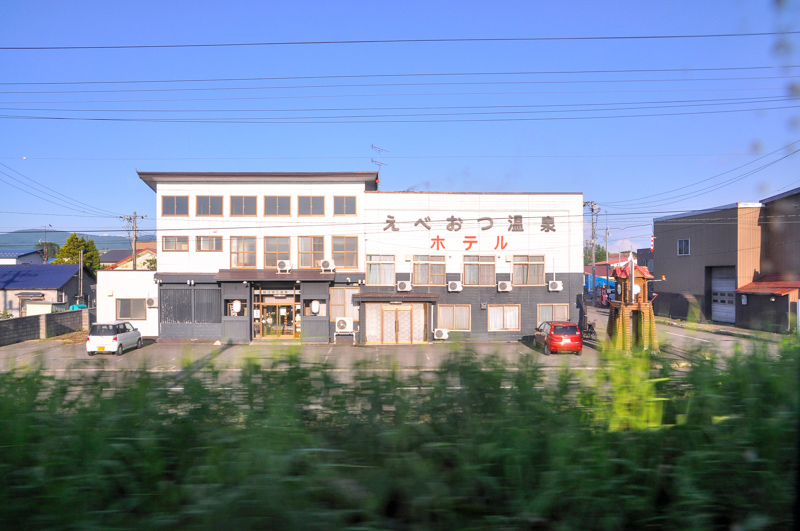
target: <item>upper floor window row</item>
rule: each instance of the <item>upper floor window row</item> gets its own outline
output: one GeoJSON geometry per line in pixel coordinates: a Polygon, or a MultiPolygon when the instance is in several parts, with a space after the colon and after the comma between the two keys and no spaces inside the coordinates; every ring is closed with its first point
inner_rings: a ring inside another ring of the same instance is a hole
{"type": "MultiPolygon", "coordinates": [[[[296,216],[325,216],[326,210],[326,203],[325,196],[296,196],[296,216]]],[[[287,217],[292,216],[292,196],[270,196],[263,197],[263,216],[268,217],[278,216],[287,217]]],[[[258,196],[229,196],[229,216],[258,216],[258,196]]],[[[195,205],[195,216],[224,216],[223,206],[224,196],[197,195],[195,205]]],[[[162,196],[162,216],[189,216],[189,196],[162,196]]],[[[333,212],[333,216],[356,216],[356,196],[333,196],[333,212]]]]}

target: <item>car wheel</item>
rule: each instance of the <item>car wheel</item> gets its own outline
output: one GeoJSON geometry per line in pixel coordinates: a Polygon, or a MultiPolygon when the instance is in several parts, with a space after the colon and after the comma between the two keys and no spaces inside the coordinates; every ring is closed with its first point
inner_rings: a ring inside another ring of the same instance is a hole
{"type": "Polygon", "coordinates": [[[551,351],[548,344],[545,341],[544,346],[544,355],[545,355],[549,356],[551,353],[551,351]]]}
{"type": "Polygon", "coordinates": [[[143,341],[140,337],[137,342],[136,348],[139,349],[143,348],[143,341]]]}
{"type": "Polygon", "coordinates": [[[575,352],[576,357],[577,356],[581,356],[582,354],[582,349],[580,350],[575,352]]]}
{"type": "Polygon", "coordinates": [[[95,354],[95,352],[91,351],[87,351],[87,355],[90,356],[94,356],[95,354]]]}
{"type": "Polygon", "coordinates": [[[122,356],[124,351],[123,345],[121,344],[120,343],[116,351],[116,355],[118,356],[122,356]]]}

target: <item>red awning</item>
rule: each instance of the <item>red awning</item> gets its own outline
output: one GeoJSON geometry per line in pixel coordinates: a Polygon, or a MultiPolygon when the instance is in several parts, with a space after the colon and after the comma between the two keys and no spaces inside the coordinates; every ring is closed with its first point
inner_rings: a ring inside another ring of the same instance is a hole
{"type": "Polygon", "coordinates": [[[779,274],[769,274],[741,287],[735,291],[739,293],[762,294],[767,294],[786,295],[800,289],[800,278],[789,279],[787,276],[779,274]]]}

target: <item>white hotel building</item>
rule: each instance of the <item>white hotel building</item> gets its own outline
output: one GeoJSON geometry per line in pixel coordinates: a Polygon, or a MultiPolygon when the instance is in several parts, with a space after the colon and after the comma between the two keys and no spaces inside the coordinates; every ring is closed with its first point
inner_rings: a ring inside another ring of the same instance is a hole
{"type": "Polygon", "coordinates": [[[380,344],[426,343],[435,339],[464,340],[517,340],[532,333],[542,320],[576,320],[583,283],[582,240],[582,193],[489,193],[379,192],[377,173],[175,173],[139,172],[140,178],[157,193],[158,272],[138,272],[148,283],[147,295],[117,297],[126,274],[101,273],[98,283],[98,319],[141,319],[140,329],[153,331],[161,339],[217,339],[238,342],[275,338],[295,338],[307,342],[330,342],[348,333],[359,343],[380,344]]]}

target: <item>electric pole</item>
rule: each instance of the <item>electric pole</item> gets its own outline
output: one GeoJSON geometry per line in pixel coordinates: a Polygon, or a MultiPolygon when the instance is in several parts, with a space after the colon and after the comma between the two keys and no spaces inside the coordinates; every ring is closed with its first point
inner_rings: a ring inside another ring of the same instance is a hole
{"type": "Polygon", "coordinates": [[[80,248],[79,255],[79,294],[80,302],[76,301],[76,304],[82,304],[84,300],[83,293],[83,258],[84,250],[80,248]]]}
{"type": "Polygon", "coordinates": [[[606,285],[607,295],[610,296],[608,293],[609,285],[609,265],[610,259],[609,244],[608,239],[609,241],[608,214],[606,210],[606,223],[605,238],[606,260],[606,285]]]}
{"type": "Polygon", "coordinates": [[[147,217],[145,215],[137,216],[136,212],[134,211],[132,216],[121,216],[121,220],[122,219],[131,223],[132,227],[132,269],[135,270],[137,269],[136,264],[137,252],[136,254],[137,231],[137,219],[143,219],[147,217]]]}
{"type": "Polygon", "coordinates": [[[583,202],[584,207],[588,206],[590,208],[591,222],[591,249],[592,271],[592,294],[593,306],[597,307],[596,295],[597,291],[596,286],[596,262],[595,255],[596,233],[596,219],[599,208],[594,201],[583,202]]]}

